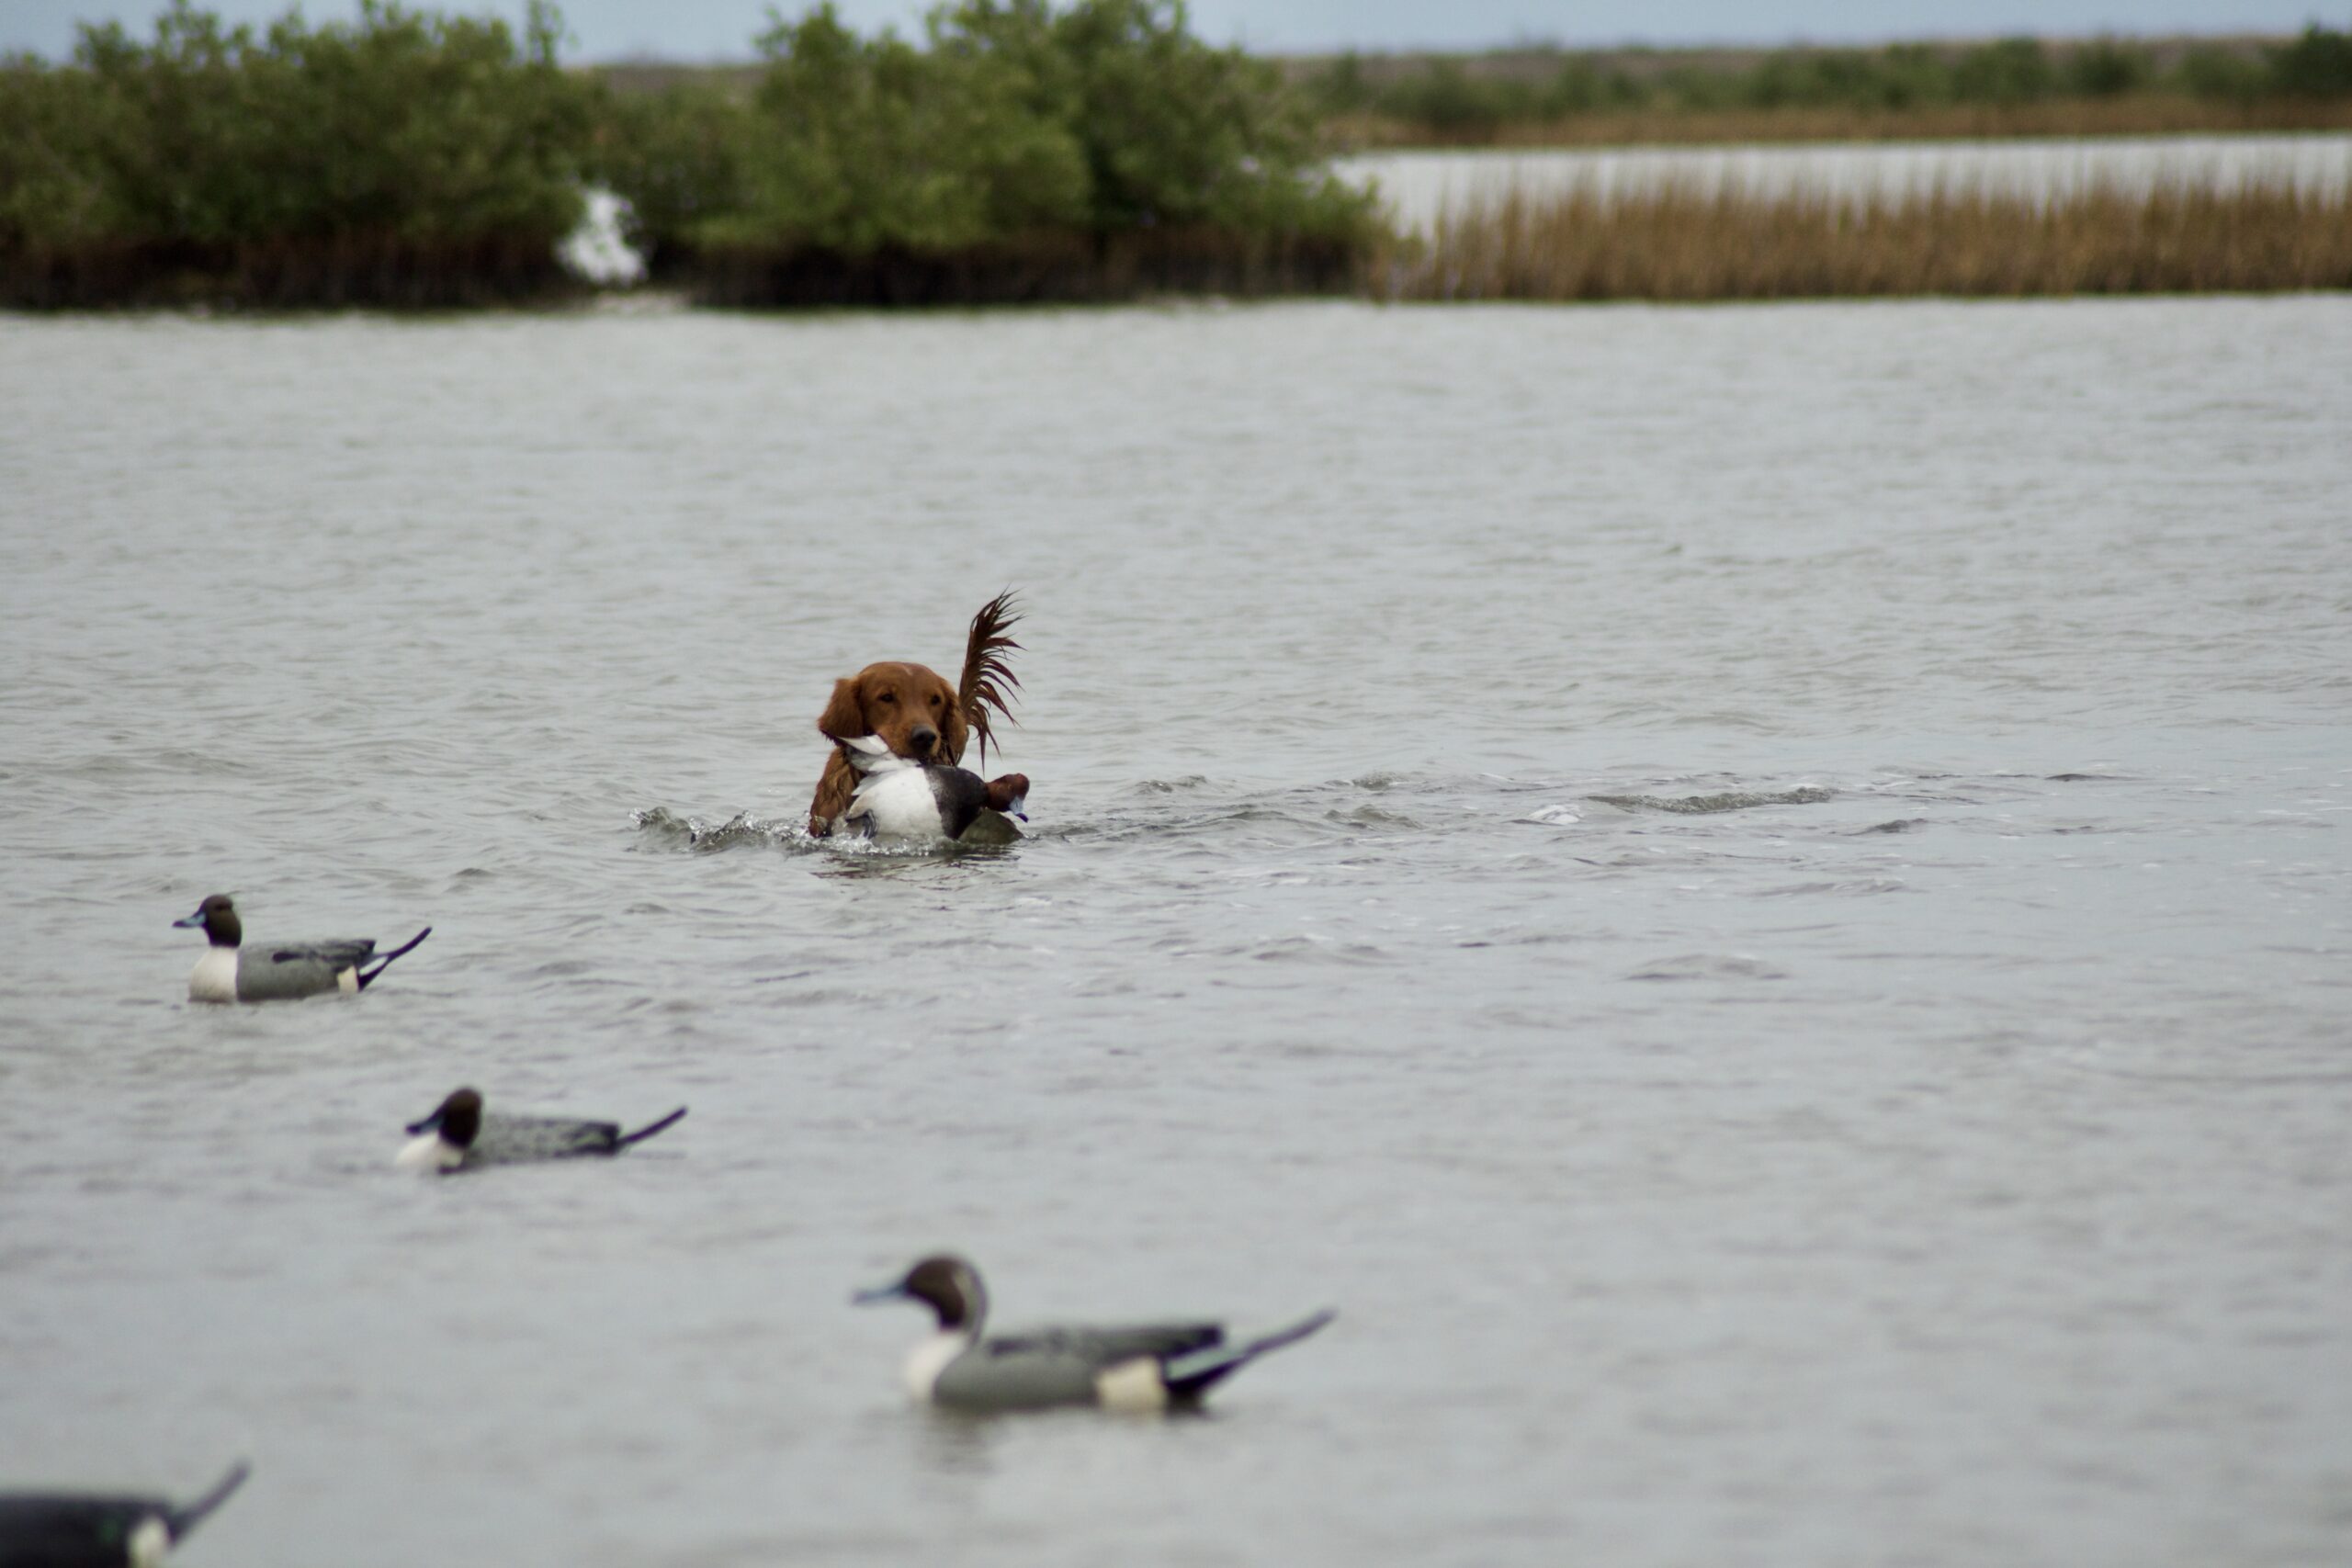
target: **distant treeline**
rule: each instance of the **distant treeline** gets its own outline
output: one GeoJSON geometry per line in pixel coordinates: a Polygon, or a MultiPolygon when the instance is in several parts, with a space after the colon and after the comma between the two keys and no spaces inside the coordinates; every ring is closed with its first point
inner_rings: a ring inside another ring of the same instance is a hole
{"type": "Polygon", "coordinates": [[[1198,41],[1178,0],[952,0],[931,12],[919,39],[854,34],[827,5],[770,27],[751,72],[688,72],[654,89],[629,90],[628,72],[561,69],[559,14],[537,4],[521,28],[366,0],[356,22],[234,28],[179,0],[141,40],[114,24],[85,29],[72,62],[0,60],[0,305],[445,306],[544,299],[575,288],[554,259],[594,184],[624,195],[657,275],[706,302],[752,305],[937,303],[1122,299],[1152,292],[1367,291],[1413,297],[1687,297],[1822,291],[2342,287],[2346,203],[2258,192],[2199,201],[1869,210],[1675,198],[1605,215],[1593,204],[1502,210],[1421,243],[1385,234],[1372,197],[1335,179],[1320,159],[1331,115],[1399,116],[1448,130],[1638,103],[1698,123],[1721,113],[1830,114],[1839,106],[2129,102],[2151,84],[2218,100],[2352,105],[2352,38],[2315,25],[2291,42],[2165,58],[2112,39],[2053,51],[2026,39],[1971,48],[1785,52],[1713,71],[1687,62],[1645,72],[1588,57],[1516,56],[1518,74],[1487,78],[1455,63],[1349,61],[1306,73],[1198,41]],[[1940,252],[1984,258],[1954,270],[1888,260],[1940,252]],[[2042,210],[2069,236],[2059,251],[2033,238],[2042,210]],[[2030,250],[2049,265],[1998,262],[2030,250]]]}
{"type": "Polygon", "coordinates": [[[0,63],[0,302],[41,307],[148,302],[440,305],[541,297],[563,288],[553,249],[580,216],[582,183],[606,184],[629,200],[657,271],[710,300],[750,305],[1119,298],[1142,290],[1345,288],[1378,233],[1370,201],[1317,164],[1312,113],[1272,66],[1193,39],[1177,0],[962,0],[932,12],[922,42],[855,36],[823,5],[758,39],[766,66],[749,96],[703,80],[654,94],[618,94],[599,75],[558,68],[559,15],[536,4],[519,39],[500,21],[443,17],[367,0],[356,23],[309,27],[293,12],[263,32],[232,28],[179,0],[143,43],[114,25],[85,29],[72,64],[0,63]]]}
{"type": "Polygon", "coordinates": [[[1345,288],[1376,232],[1371,202],[1321,168],[1312,112],[1271,64],[1192,38],[1177,0],[1082,0],[1057,11],[1041,0],[963,0],[931,12],[921,46],[888,34],[864,39],[843,28],[829,5],[773,27],[757,40],[766,66],[748,97],[707,78],[613,99],[594,173],[631,200],[658,273],[682,274],[707,298],[727,302],[906,302],[1120,298],[1143,289],[1285,290],[1345,288]]]}
{"type": "Polygon", "coordinates": [[[1742,57],[1711,57],[1703,52],[1520,51],[1486,56],[1397,58],[1351,54],[1295,65],[1293,73],[1324,118],[1360,141],[1466,144],[1505,140],[1579,140],[1578,122],[1687,119],[1770,135],[1762,120],[1801,110],[1876,118],[1889,124],[1948,122],[1962,130],[2042,110],[2032,122],[2063,127],[2072,107],[2087,130],[2132,128],[2111,111],[2122,100],[2166,98],[2211,107],[2212,124],[2231,123],[2266,107],[2261,123],[2342,122],[2324,107],[2352,105],[2352,35],[2314,23],[2290,42],[2265,44],[2196,43],[2162,51],[2114,37],[2053,45],[2029,37],[1969,46],[1904,44],[1871,50],[1790,49],[1742,57]]]}
{"type": "Polygon", "coordinates": [[[582,164],[596,126],[594,95],[554,60],[560,25],[552,9],[534,8],[521,40],[502,22],[425,15],[368,3],[357,25],[308,28],[295,13],[258,34],[179,3],[158,20],[153,40],[138,41],[115,24],[85,28],[73,64],[54,69],[25,57],[0,63],[0,303],[42,307],[164,303],[448,305],[534,298],[564,285],[553,247],[580,218],[582,164]]]}

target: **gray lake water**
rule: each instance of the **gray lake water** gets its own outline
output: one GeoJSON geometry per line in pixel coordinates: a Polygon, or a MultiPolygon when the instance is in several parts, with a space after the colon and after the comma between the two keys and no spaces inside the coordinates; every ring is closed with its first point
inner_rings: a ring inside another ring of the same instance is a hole
{"type": "Polygon", "coordinates": [[[1277,307],[763,320],[638,308],[451,321],[0,319],[0,1476],[194,1490],[242,1453],[256,1474],[180,1559],[200,1564],[1272,1563],[2324,1564],[2352,1551],[2352,298],[1679,309],[1277,307]],[[1257,1325],[1333,1304],[1335,1325],[1240,1375],[1202,1420],[936,1420],[905,1405],[896,1368],[922,1319],[847,1298],[944,1246],[981,1263],[1003,1321],[1206,1312],[1257,1325]],[[1001,756],[1035,780],[1024,843],[956,857],[864,853],[800,838],[831,681],[878,657],[954,666],[971,610],[1007,583],[1026,592],[1023,719],[1001,756]],[[169,924],[213,890],[237,893],[255,938],[435,932],[361,998],[224,1010],[183,1000],[198,941],[169,924]],[[401,1126],[464,1082],[507,1108],[687,1121],[624,1159],[423,1180],[390,1168],[401,1126]]]}

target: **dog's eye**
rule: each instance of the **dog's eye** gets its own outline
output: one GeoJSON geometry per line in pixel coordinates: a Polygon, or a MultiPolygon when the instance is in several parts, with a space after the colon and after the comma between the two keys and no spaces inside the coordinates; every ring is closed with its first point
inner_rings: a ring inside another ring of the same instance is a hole
{"type": "Polygon", "coordinates": [[[897,699],[894,693],[886,691],[877,694],[876,701],[883,703],[895,703],[897,699]]]}
{"type": "Polygon", "coordinates": [[[943,699],[938,694],[933,694],[929,700],[931,707],[936,709],[942,705],[943,699]]]}

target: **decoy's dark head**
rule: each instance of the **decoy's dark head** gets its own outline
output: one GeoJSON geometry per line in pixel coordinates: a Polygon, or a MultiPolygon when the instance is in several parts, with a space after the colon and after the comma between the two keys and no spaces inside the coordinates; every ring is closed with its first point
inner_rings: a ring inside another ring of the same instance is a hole
{"type": "Polygon", "coordinates": [[[194,913],[174,922],[175,928],[203,928],[213,946],[237,947],[242,942],[242,927],[232,898],[223,893],[206,897],[194,913]]]}
{"type": "Polygon", "coordinates": [[[1025,798],[1029,789],[1029,781],[1025,774],[1016,773],[1002,775],[987,783],[987,803],[989,807],[1000,812],[1026,821],[1025,798]]]}
{"type": "Polygon", "coordinates": [[[471,1088],[464,1088],[450,1094],[431,1115],[407,1126],[406,1131],[413,1136],[437,1130],[445,1141],[461,1149],[470,1147],[479,1134],[482,1111],[482,1097],[471,1088]]]}
{"type": "Polygon", "coordinates": [[[857,1305],[900,1299],[915,1300],[933,1308],[941,1331],[964,1331],[978,1335],[986,1315],[987,1299],[977,1270],[962,1258],[949,1255],[936,1255],[921,1259],[895,1284],[858,1292],[853,1299],[857,1305]]]}

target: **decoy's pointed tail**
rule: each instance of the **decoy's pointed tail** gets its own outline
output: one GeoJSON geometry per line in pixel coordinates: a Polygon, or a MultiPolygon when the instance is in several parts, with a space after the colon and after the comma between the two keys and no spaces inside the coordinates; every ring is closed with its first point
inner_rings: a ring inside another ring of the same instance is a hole
{"type": "Polygon", "coordinates": [[[372,967],[362,969],[357,973],[356,987],[363,990],[388,967],[391,962],[413,950],[431,934],[432,929],[428,926],[401,946],[377,956],[372,967]]]}
{"type": "Polygon", "coordinates": [[[167,1516],[166,1524],[172,1541],[176,1543],[231,1496],[243,1483],[250,1472],[250,1464],[241,1460],[234,1464],[220,1483],[205,1494],[187,1505],[172,1509],[167,1516]]]}
{"type": "Polygon", "coordinates": [[[626,1146],[650,1137],[673,1126],[686,1114],[688,1108],[682,1106],[668,1115],[637,1131],[618,1138],[614,1145],[616,1149],[626,1146]]]}
{"type": "Polygon", "coordinates": [[[958,686],[958,705],[972,734],[978,741],[981,764],[985,768],[989,746],[993,743],[992,716],[1012,719],[1008,703],[1020,683],[1010,669],[1009,654],[1022,647],[1008,632],[1022,617],[1016,606],[1016,592],[1009,587],[983,606],[975,615],[968,632],[967,652],[958,686]]]}
{"type": "Polygon", "coordinates": [[[1307,1337],[1332,1321],[1337,1312],[1326,1308],[1295,1324],[1243,1344],[1220,1344],[1170,1359],[1162,1373],[1170,1400],[1180,1403],[1198,1400],[1220,1381],[1259,1357],[1307,1337]]]}

